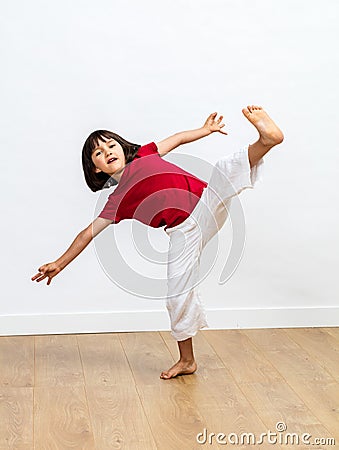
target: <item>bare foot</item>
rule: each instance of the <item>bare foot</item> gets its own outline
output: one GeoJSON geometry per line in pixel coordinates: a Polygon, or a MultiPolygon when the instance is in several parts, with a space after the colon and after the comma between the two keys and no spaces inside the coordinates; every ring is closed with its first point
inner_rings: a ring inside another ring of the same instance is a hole
{"type": "Polygon", "coordinates": [[[195,360],[188,362],[179,360],[176,364],[171,367],[168,371],[164,371],[161,373],[160,378],[164,379],[168,379],[173,378],[179,375],[186,375],[194,373],[197,369],[197,365],[195,361],[195,360]]]}
{"type": "Polygon", "coordinates": [[[245,116],[257,129],[260,135],[259,141],[265,146],[272,147],[283,142],[284,136],[282,132],[269,116],[263,109],[261,106],[251,105],[253,106],[246,106],[248,107],[241,110],[245,116]]]}

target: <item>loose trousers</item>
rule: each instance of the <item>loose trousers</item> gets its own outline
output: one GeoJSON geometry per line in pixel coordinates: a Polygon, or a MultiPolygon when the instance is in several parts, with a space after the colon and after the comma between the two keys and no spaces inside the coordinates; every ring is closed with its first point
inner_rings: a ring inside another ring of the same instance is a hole
{"type": "Polygon", "coordinates": [[[170,239],[168,255],[167,278],[167,290],[166,307],[169,314],[171,326],[171,334],[178,342],[194,336],[198,330],[208,327],[204,306],[199,288],[199,273],[201,252],[212,237],[219,231],[226,221],[229,215],[232,198],[247,188],[253,188],[256,183],[262,179],[263,158],[251,169],[248,155],[248,145],[236,152],[217,161],[214,167],[209,181],[193,211],[185,221],[174,227],[165,230],[170,239]]]}

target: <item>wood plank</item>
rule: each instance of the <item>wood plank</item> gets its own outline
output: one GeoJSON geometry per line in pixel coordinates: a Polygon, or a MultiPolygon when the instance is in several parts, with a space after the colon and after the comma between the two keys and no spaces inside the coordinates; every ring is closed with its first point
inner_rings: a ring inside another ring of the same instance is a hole
{"type": "Polygon", "coordinates": [[[304,378],[305,380],[323,382],[333,382],[333,377],[327,372],[315,361],[311,357],[302,347],[289,337],[286,329],[253,329],[249,330],[243,330],[243,333],[250,339],[251,343],[257,346],[266,356],[271,362],[283,378],[286,371],[286,367],[289,366],[291,373],[297,375],[299,379],[304,378]],[[271,359],[272,352],[278,353],[278,357],[271,359]]]}
{"type": "Polygon", "coordinates": [[[243,382],[260,382],[267,383],[281,381],[281,377],[267,358],[253,345],[245,334],[240,330],[202,330],[203,335],[221,359],[226,368],[229,370],[233,377],[238,383],[243,382]]]}
{"type": "Polygon", "coordinates": [[[320,329],[328,333],[334,337],[336,340],[338,344],[339,342],[339,327],[322,327],[320,329]]]}
{"type": "Polygon", "coordinates": [[[84,387],[75,386],[71,387],[56,387],[39,387],[35,389],[34,404],[34,450],[57,450],[69,448],[80,450],[94,450],[94,439],[91,427],[85,392],[84,387]]]}
{"type": "Polygon", "coordinates": [[[134,379],[120,340],[118,333],[104,333],[100,334],[85,334],[77,335],[78,342],[84,373],[85,382],[87,386],[108,386],[134,383],[134,379]]]}
{"type": "MultiPolygon", "coordinates": [[[[196,388],[196,385],[183,385],[177,382],[177,378],[170,380],[163,380],[157,385],[138,384],[137,390],[141,399],[143,407],[150,425],[157,448],[164,450],[191,449],[198,448],[199,445],[196,440],[197,434],[201,432],[206,425],[206,420],[202,415],[198,406],[193,399],[189,390],[190,387],[196,388]]],[[[213,448],[220,448],[216,444],[213,448]]]]}
{"type": "Polygon", "coordinates": [[[29,450],[33,449],[33,388],[29,387],[18,387],[0,387],[0,449],[6,449],[29,450]]]}
{"type": "Polygon", "coordinates": [[[100,387],[94,386],[86,387],[88,401],[90,414],[92,420],[95,443],[96,448],[102,450],[110,450],[114,448],[124,448],[134,450],[155,450],[157,449],[137,392],[133,384],[121,384],[117,385],[100,387]]]}
{"type": "Polygon", "coordinates": [[[339,432],[338,428],[339,418],[339,385],[327,371],[300,346],[296,347],[296,343],[289,336],[288,329],[271,331],[263,330],[246,330],[245,332],[252,342],[262,349],[266,356],[272,363],[290,386],[327,431],[324,437],[333,437],[339,440],[339,432]],[[279,341],[280,334],[281,350],[278,349],[279,341]],[[291,342],[291,349],[288,348],[288,342],[291,342]],[[275,336],[275,342],[273,341],[272,332],[275,336]]]}
{"type": "MultiPolygon", "coordinates": [[[[264,432],[272,431],[277,433],[276,425],[280,422],[286,425],[286,433],[297,433],[300,440],[297,448],[309,448],[311,446],[302,445],[302,435],[307,432],[314,437],[329,436],[329,431],[309,408],[305,403],[294,391],[292,387],[282,381],[281,382],[269,383],[251,382],[241,383],[240,386],[244,394],[265,424],[265,428],[261,429],[264,432]]],[[[284,445],[288,442],[282,441],[283,448],[296,448],[294,445],[290,446],[284,445]]],[[[284,439],[284,433],[281,433],[283,437],[284,439]]]]}
{"type": "Polygon", "coordinates": [[[339,386],[338,382],[315,383],[303,380],[305,381],[298,384],[298,391],[299,395],[303,396],[305,402],[314,413],[329,431],[329,432],[326,436],[335,438],[337,443],[339,442],[339,386]]]}
{"type": "MultiPolygon", "coordinates": [[[[275,424],[280,421],[284,421],[291,417],[292,424],[298,422],[298,414],[294,413],[296,417],[291,414],[297,406],[302,411],[304,418],[301,424],[309,427],[310,431],[327,431],[322,424],[303,402],[286,383],[282,375],[272,364],[269,357],[263,354],[260,348],[260,342],[270,345],[268,336],[264,337],[260,332],[264,331],[273,332],[266,330],[248,330],[259,333],[260,341],[254,345],[247,335],[247,330],[219,330],[215,332],[203,332],[207,339],[230,370],[244,395],[266,426],[262,431],[272,430],[272,418],[275,424]]],[[[294,347],[299,348],[296,343],[294,347]]],[[[304,432],[308,432],[306,427],[304,432]]]]}
{"type": "Polygon", "coordinates": [[[328,372],[339,382],[339,344],[338,340],[328,333],[318,328],[306,328],[302,329],[287,329],[285,333],[301,346],[328,372]]]}
{"type": "Polygon", "coordinates": [[[163,370],[172,366],[174,362],[173,358],[158,332],[141,332],[137,333],[119,333],[122,345],[132,371],[133,376],[136,384],[145,384],[156,385],[163,380],[160,379],[160,375],[163,370]]]}
{"type": "Polygon", "coordinates": [[[46,335],[44,336],[36,336],[35,341],[35,386],[80,386],[84,384],[83,372],[77,342],[76,335],[46,335]]]}
{"type": "Polygon", "coordinates": [[[34,382],[34,336],[13,336],[9,337],[0,337],[0,365],[1,369],[0,374],[0,386],[25,387],[33,386],[34,382]]]}
{"type": "MultiPolygon", "coordinates": [[[[237,444],[235,448],[241,448],[246,449],[258,439],[261,433],[265,432],[267,428],[261,418],[238,386],[233,380],[226,383],[213,383],[209,380],[204,380],[197,386],[193,385],[181,386],[192,400],[193,399],[205,421],[203,425],[206,430],[206,435],[209,436],[211,432],[216,434],[223,433],[227,436],[221,440],[224,444],[218,444],[223,448],[227,445],[237,444]],[[239,441],[234,441],[228,442],[228,437],[234,433],[236,434],[239,441]],[[245,439],[252,432],[254,441],[245,439]],[[245,440],[241,442],[242,436],[245,440]]],[[[211,441],[214,442],[215,438],[212,435],[211,439],[207,440],[206,445],[211,441]]],[[[274,447],[280,449],[279,444],[274,447]]]]}

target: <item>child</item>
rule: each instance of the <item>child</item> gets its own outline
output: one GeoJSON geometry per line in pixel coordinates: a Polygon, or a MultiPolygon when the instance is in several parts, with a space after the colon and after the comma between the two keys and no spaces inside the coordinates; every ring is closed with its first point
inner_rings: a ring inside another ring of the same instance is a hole
{"type": "Polygon", "coordinates": [[[201,251],[207,243],[223,225],[227,219],[231,198],[246,188],[252,188],[260,176],[264,155],[273,147],[283,141],[283,134],[261,106],[252,106],[242,109],[243,114],[258,130],[259,138],[255,143],[217,161],[208,184],[189,173],[161,158],[172,150],[183,144],[194,141],[215,132],[227,134],[223,129],[222,116],[217,119],[217,113],[210,114],[202,128],[177,133],[156,144],[153,142],[143,146],[132,144],[112,132],[101,130],[93,132],[87,139],[83,147],[82,160],[86,182],[93,192],[115,184],[119,185],[110,195],[104,208],[97,218],[85,229],[80,232],[66,252],[55,261],[41,266],[31,280],[39,282],[48,277],[47,284],[76,257],[81,253],[91,240],[110,224],[126,219],[136,219],[152,227],[163,227],[171,240],[168,254],[167,285],[168,289],[166,303],[171,323],[171,333],[178,343],[180,358],[178,362],[168,370],[161,373],[160,378],[167,379],[195,372],[197,368],[193,353],[192,338],[200,329],[208,326],[197,286],[201,251]]]}

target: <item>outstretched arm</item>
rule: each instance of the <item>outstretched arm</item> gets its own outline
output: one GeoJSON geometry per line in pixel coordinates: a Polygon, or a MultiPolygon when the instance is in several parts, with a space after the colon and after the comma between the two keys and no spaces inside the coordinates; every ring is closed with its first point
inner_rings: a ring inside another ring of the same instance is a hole
{"type": "Polygon", "coordinates": [[[223,116],[221,116],[217,119],[217,112],[210,114],[202,127],[194,130],[185,131],[177,133],[156,144],[157,145],[160,156],[164,156],[172,150],[183,144],[191,142],[207,136],[214,132],[219,132],[226,135],[228,134],[221,129],[226,125],[222,123],[223,116]]]}
{"type": "Polygon", "coordinates": [[[59,257],[56,261],[42,265],[38,270],[37,274],[31,278],[32,281],[36,280],[38,283],[48,277],[47,285],[50,285],[52,278],[58,274],[62,270],[82,252],[97,234],[104,230],[113,221],[99,217],[98,217],[85,229],[78,234],[71,245],[64,254],[59,257]]]}

